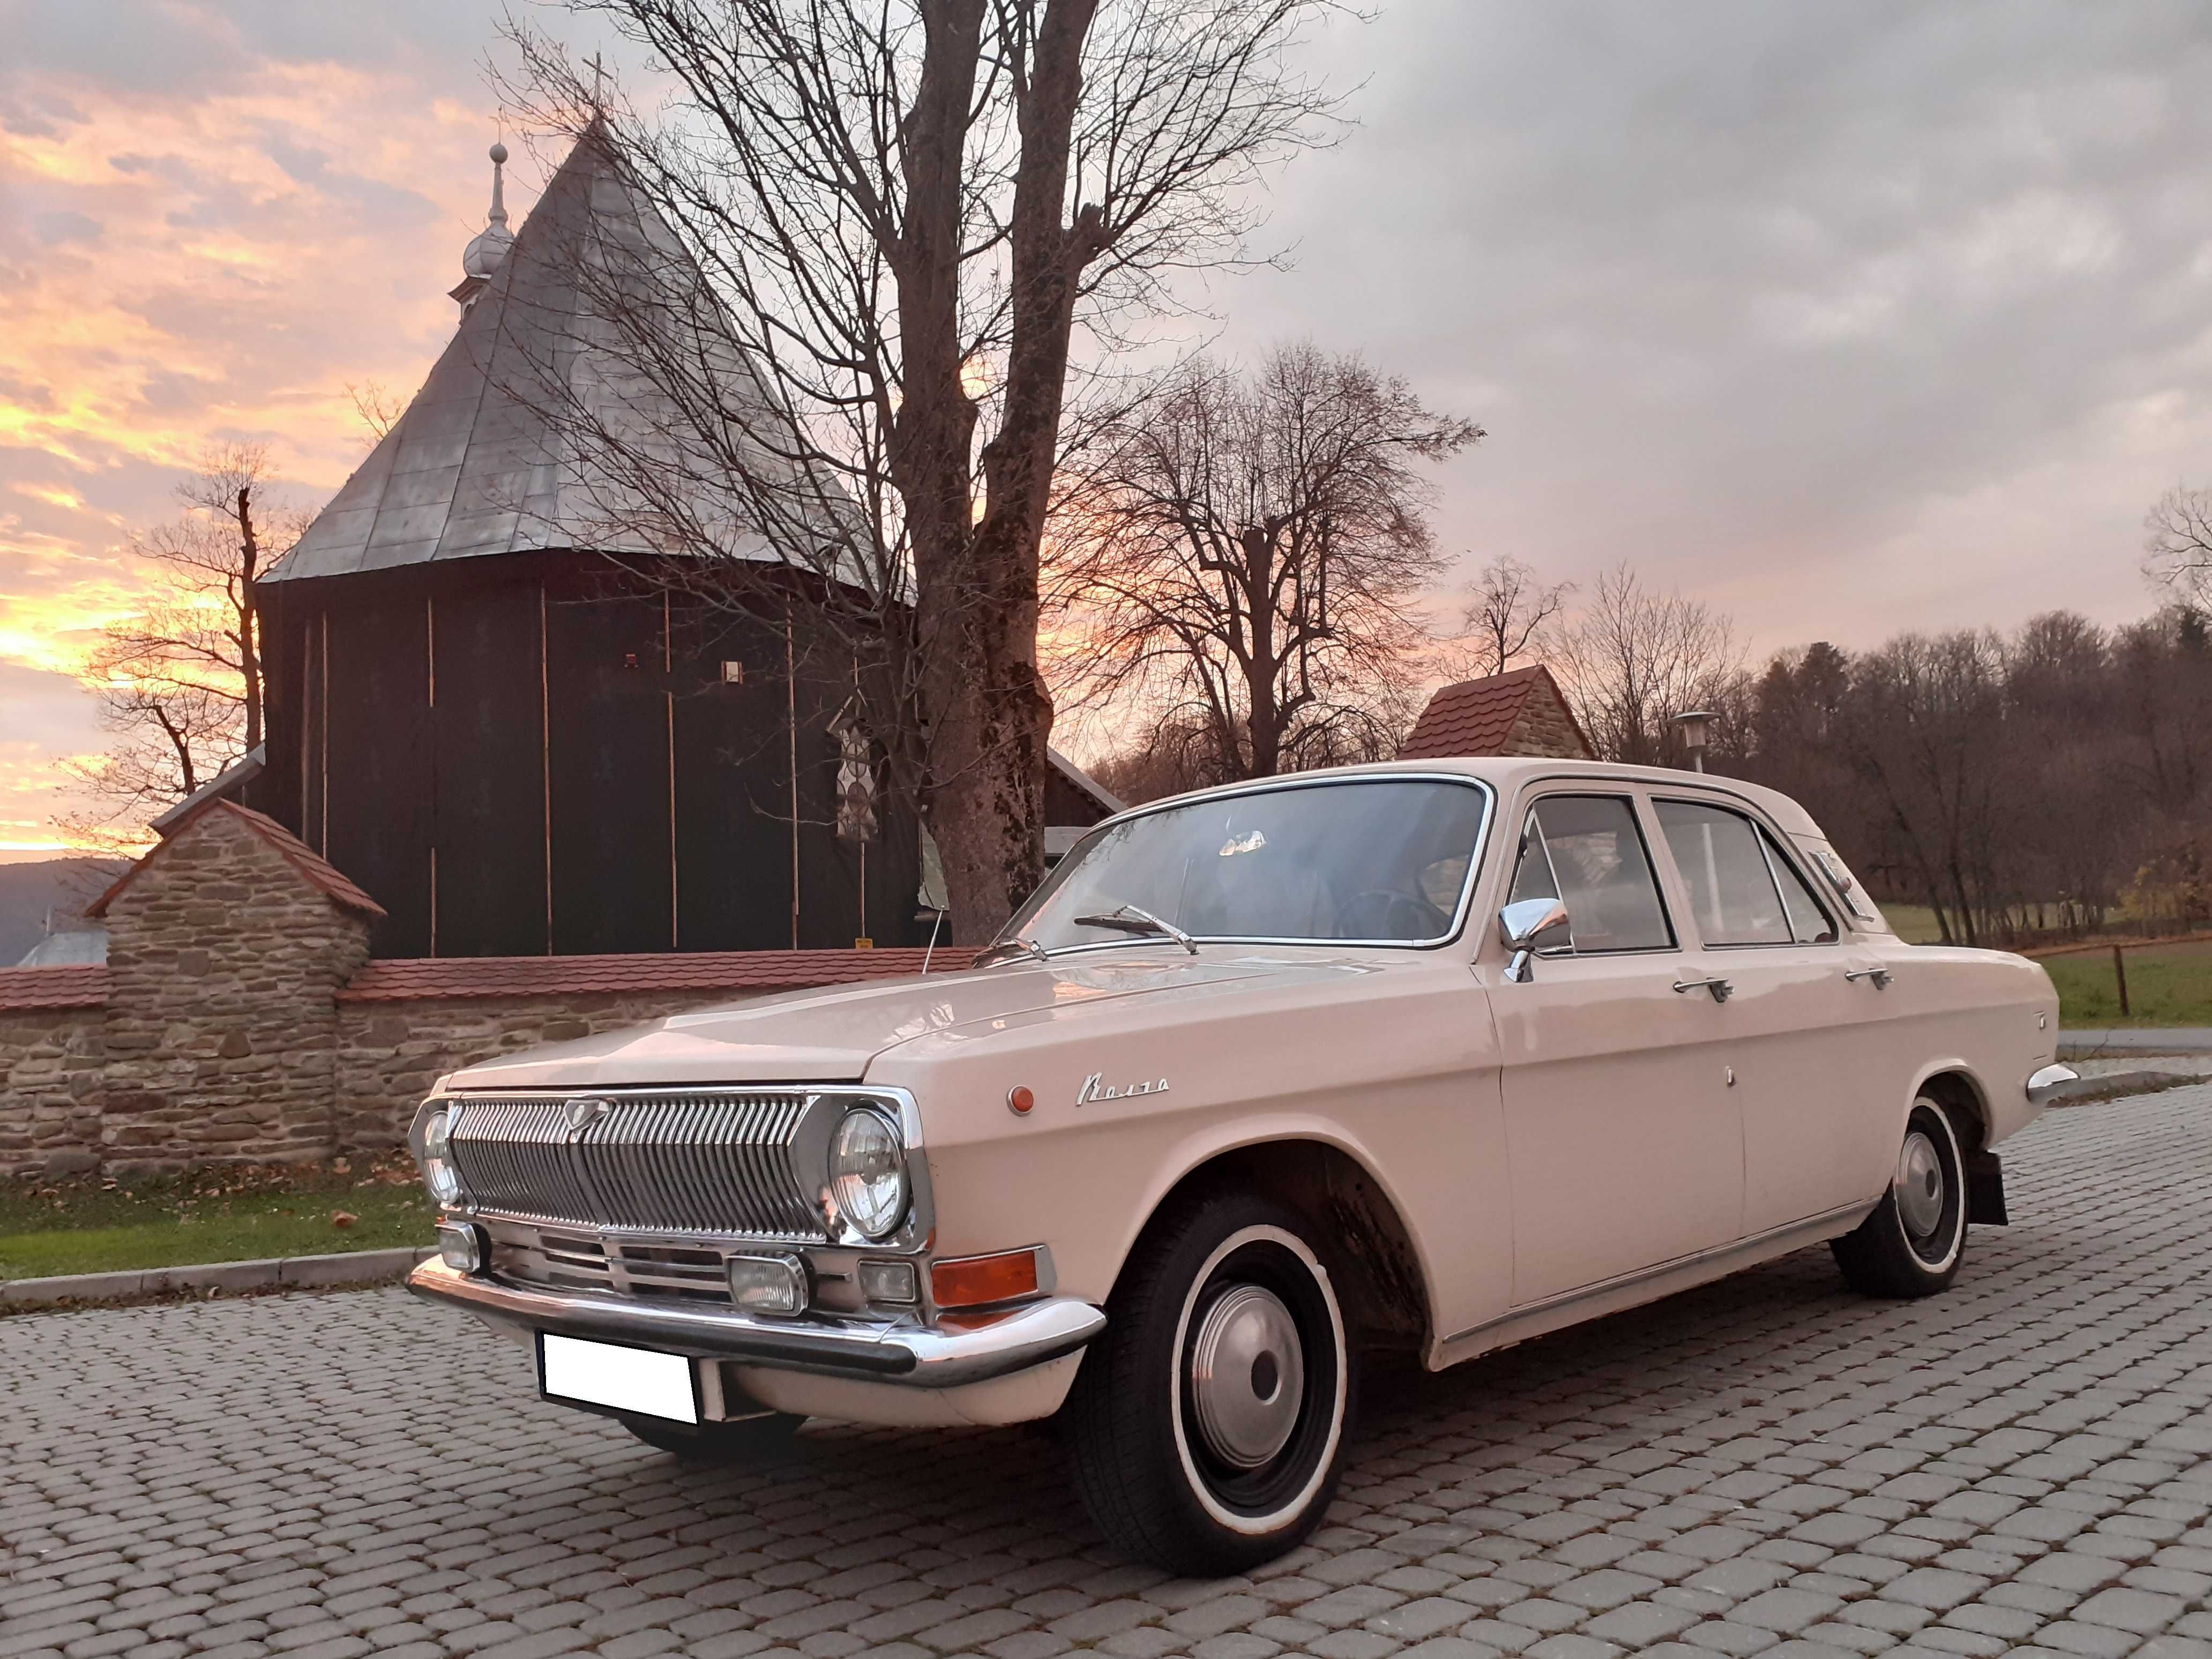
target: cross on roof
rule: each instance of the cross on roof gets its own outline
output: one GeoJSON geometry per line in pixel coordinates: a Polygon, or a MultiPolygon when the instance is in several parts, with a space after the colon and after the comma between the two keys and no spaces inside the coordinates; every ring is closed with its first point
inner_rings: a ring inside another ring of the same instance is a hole
{"type": "Polygon", "coordinates": [[[592,106],[595,112],[602,111],[604,106],[604,67],[600,53],[596,51],[587,61],[593,73],[592,106]]]}

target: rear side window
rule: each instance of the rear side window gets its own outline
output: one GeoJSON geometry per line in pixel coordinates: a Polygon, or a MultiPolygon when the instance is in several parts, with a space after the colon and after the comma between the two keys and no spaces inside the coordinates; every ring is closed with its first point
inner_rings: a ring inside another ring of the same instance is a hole
{"type": "Polygon", "coordinates": [[[1742,815],[1700,803],[1659,801],[1655,805],[1669,849],[1691,896],[1692,913],[1704,943],[1713,945],[1789,945],[1796,938],[1757,828],[1742,815]]]}
{"type": "Polygon", "coordinates": [[[1668,949],[1674,944],[1644,844],[1628,799],[1612,796],[1548,796],[1535,803],[1524,826],[1510,899],[1559,898],[1565,903],[1573,951],[1581,953],[1668,949]]]}
{"type": "Polygon", "coordinates": [[[1832,848],[1824,842],[1802,836],[1797,839],[1820,872],[1858,921],[1881,932],[1891,931],[1879,908],[1832,848]]]}
{"type": "Polygon", "coordinates": [[[1774,838],[1761,827],[1759,835],[1782,893],[1784,903],[1796,943],[1832,943],[1839,937],[1837,927],[1774,838]]]}

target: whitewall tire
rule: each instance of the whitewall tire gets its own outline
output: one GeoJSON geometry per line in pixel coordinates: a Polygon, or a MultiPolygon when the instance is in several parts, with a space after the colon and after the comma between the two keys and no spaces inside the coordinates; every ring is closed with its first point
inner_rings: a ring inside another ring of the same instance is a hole
{"type": "Polygon", "coordinates": [[[1933,1294],[1953,1283],[1962,1259],[1966,1234],[1968,1199],[1963,1150],[1950,1115],[1939,1103],[1922,1095],[1910,1112],[1892,1182],[1875,1209],[1854,1232],[1832,1243],[1832,1250],[1849,1284],[1864,1294],[1891,1297],[1915,1297],[1933,1294]]]}
{"type": "Polygon", "coordinates": [[[1334,1279],[1297,1217],[1269,1200],[1242,1192],[1191,1201],[1158,1218],[1132,1256],[1108,1305],[1109,1325],[1087,1352],[1067,1407],[1078,1486],[1096,1522],[1118,1547],[1182,1575],[1238,1573],[1293,1547],[1317,1524],[1337,1486],[1355,1395],[1355,1364],[1334,1279]]]}

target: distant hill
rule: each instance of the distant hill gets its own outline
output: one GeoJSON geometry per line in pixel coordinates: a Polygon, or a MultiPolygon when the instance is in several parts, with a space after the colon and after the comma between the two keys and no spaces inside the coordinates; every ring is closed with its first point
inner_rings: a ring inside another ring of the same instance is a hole
{"type": "Polygon", "coordinates": [[[44,937],[46,915],[52,909],[57,929],[62,929],[125,867],[123,860],[76,856],[20,864],[0,864],[0,967],[14,966],[44,937]]]}

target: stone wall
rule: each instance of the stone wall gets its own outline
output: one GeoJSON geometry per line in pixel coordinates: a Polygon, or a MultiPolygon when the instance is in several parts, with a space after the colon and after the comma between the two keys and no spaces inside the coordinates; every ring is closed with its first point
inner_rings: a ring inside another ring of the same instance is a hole
{"type": "MultiPolygon", "coordinates": [[[[104,1019],[104,1009],[97,1000],[88,1006],[27,1007],[0,1011],[0,1171],[29,1169],[58,1174],[87,1172],[99,1168],[104,1019]]],[[[59,974],[71,969],[27,969],[25,973],[59,974]]]]}
{"type": "Polygon", "coordinates": [[[367,959],[368,919],[305,879],[286,852],[239,812],[209,811],[145,860],[101,905],[110,933],[100,1149],[111,1171],[127,1176],[211,1160],[280,1161],[321,1157],[333,1146],[334,995],[367,959]]]}
{"type": "Polygon", "coordinates": [[[1584,760],[1595,759],[1562,698],[1548,682],[1532,688],[1525,700],[1505,752],[1516,755],[1584,760]]]}
{"type": "MultiPolygon", "coordinates": [[[[921,950],[773,951],[649,956],[368,961],[367,928],[380,912],[374,901],[270,819],[219,800],[185,821],[90,908],[109,928],[107,965],[0,970],[0,1176],[103,1172],[131,1178],[207,1163],[301,1160],[400,1144],[416,1104],[441,1074],[478,1060],[638,1024],[680,1010],[920,970],[921,950]]],[[[965,965],[968,952],[935,951],[939,970],[965,965]]]]}
{"type": "Polygon", "coordinates": [[[440,1076],[465,1065],[550,1042],[588,1036],[700,1006],[738,1000],[742,994],[693,991],[343,1001],[338,1005],[334,1133],[338,1145],[349,1151],[403,1145],[413,1112],[440,1076]]]}

